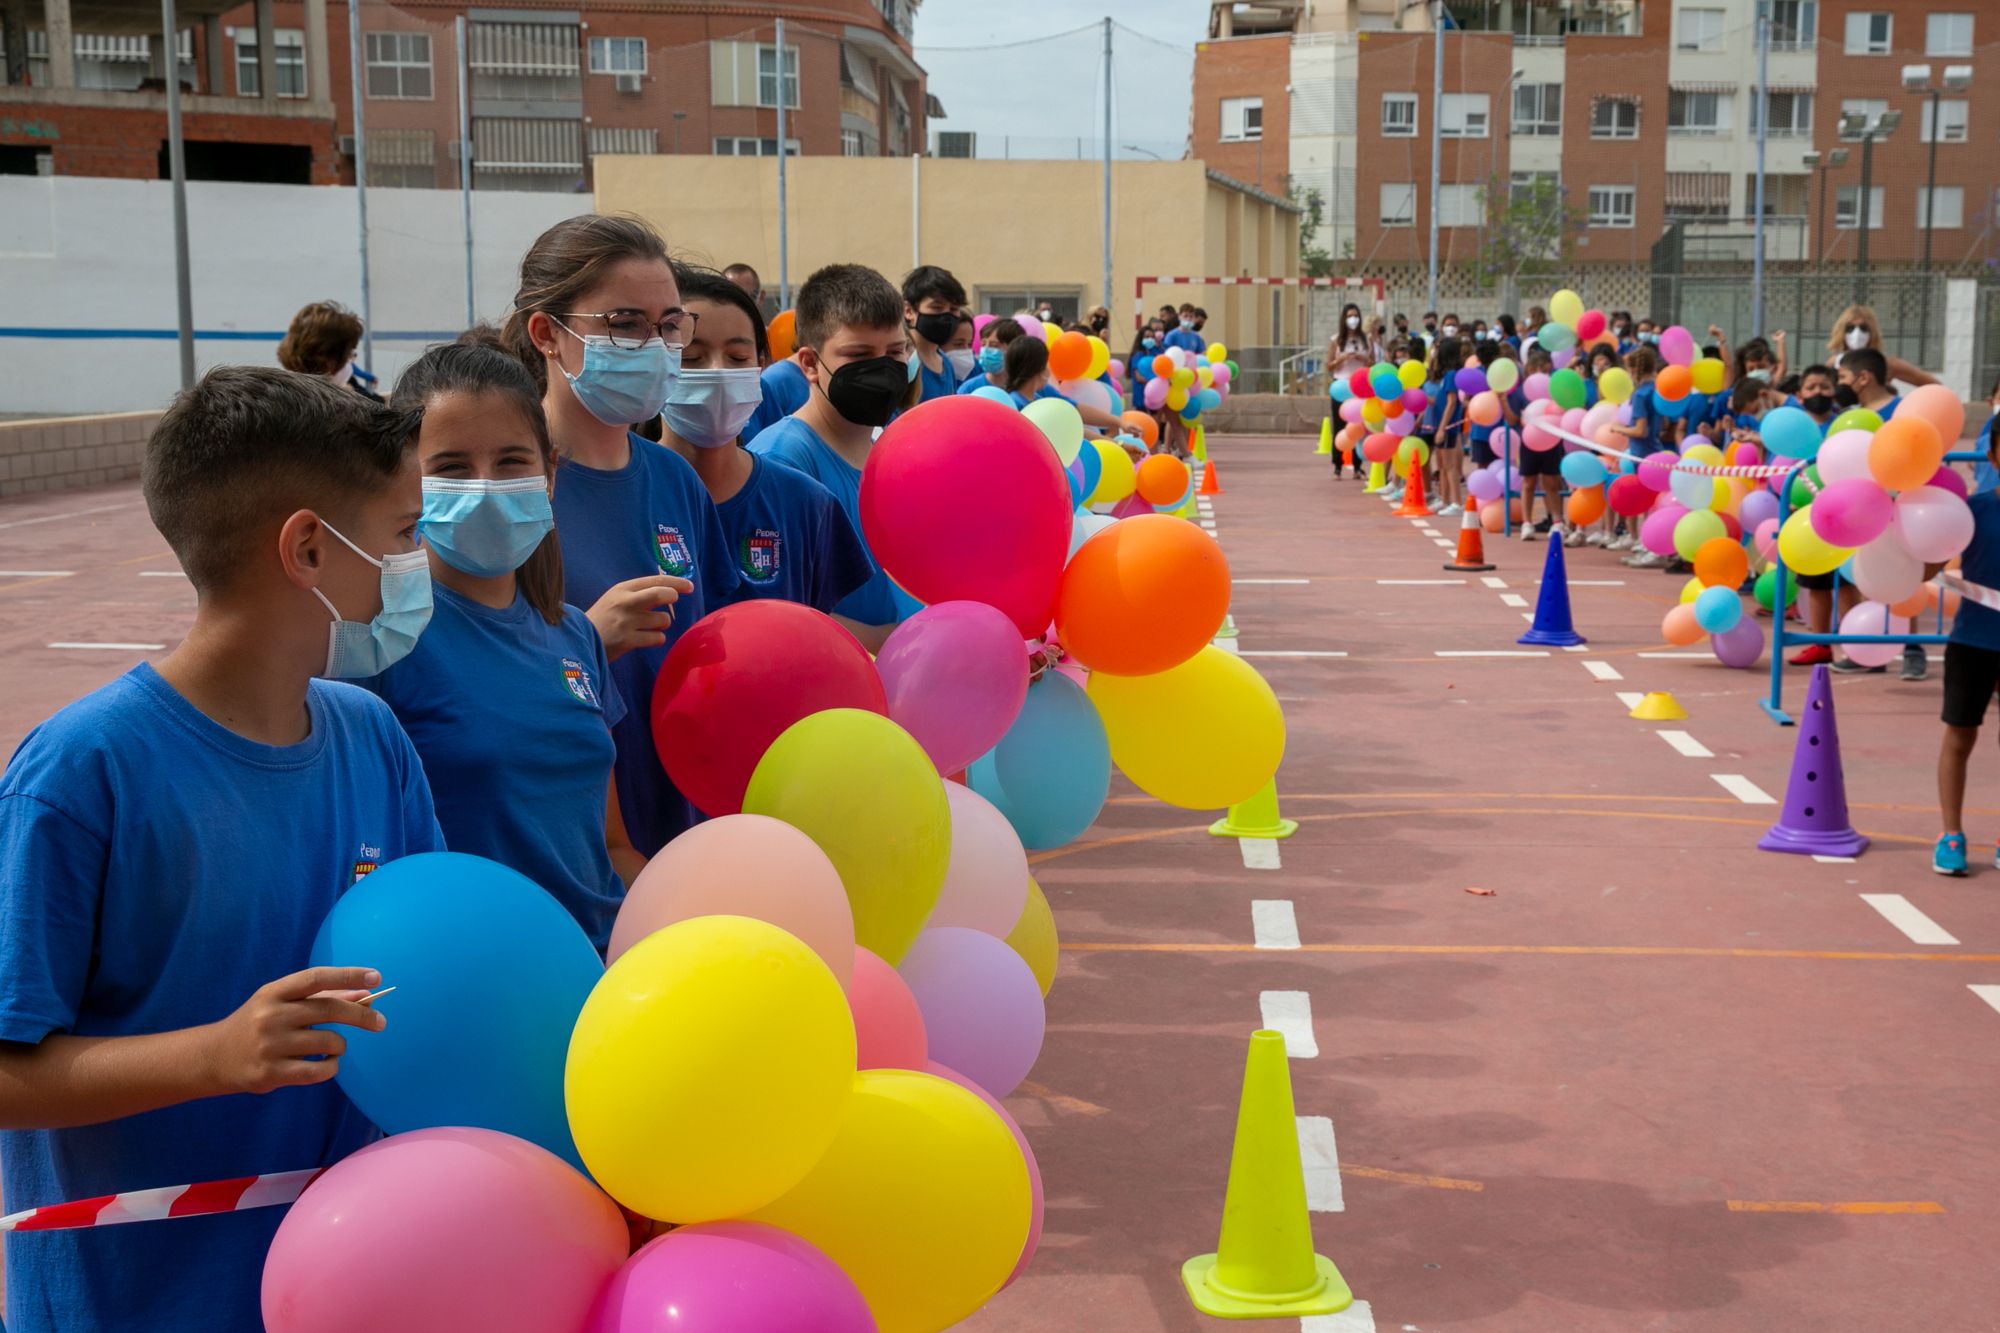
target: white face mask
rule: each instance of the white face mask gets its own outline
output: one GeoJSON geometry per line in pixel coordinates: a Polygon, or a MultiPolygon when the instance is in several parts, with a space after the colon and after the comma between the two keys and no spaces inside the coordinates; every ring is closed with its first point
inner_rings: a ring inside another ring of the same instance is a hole
{"type": "Polygon", "coordinates": [[[1854,328],[1847,331],[1845,335],[1845,344],[1849,350],[1861,350],[1867,348],[1870,344],[1870,337],[1868,331],[1864,328],[1854,328]]]}
{"type": "Polygon", "coordinates": [[[1445,336],[1455,336],[1459,330],[1456,325],[1447,323],[1443,326],[1442,331],[1445,336]]]}
{"type": "Polygon", "coordinates": [[[662,408],[662,415],[675,436],[699,448],[720,448],[733,443],[762,401],[761,372],[755,367],[681,370],[662,408]]]}
{"type": "Polygon", "coordinates": [[[978,350],[973,348],[963,348],[947,350],[945,355],[956,376],[962,380],[971,374],[978,362],[978,350]]]}
{"type": "Polygon", "coordinates": [[[1348,316],[1345,322],[1347,328],[1351,330],[1359,328],[1361,322],[1358,316],[1348,316]]]}

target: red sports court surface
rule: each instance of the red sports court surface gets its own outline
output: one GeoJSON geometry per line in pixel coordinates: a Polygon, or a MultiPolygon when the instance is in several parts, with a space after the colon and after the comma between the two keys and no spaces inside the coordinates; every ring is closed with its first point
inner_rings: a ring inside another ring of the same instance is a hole
{"type": "MultiPolygon", "coordinates": [[[[965,1326],[981,1330],[1183,1330],[1224,1326],[1194,1314],[1179,1286],[1179,1263],[1214,1246],[1247,1033],[1268,1021],[1288,1031],[1297,1115],[1307,1120],[1316,1237],[1366,1306],[1305,1324],[1306,1331],[1972,1329],[1996,1326],[1994,1089],[2000,1086],[2000,988],[1999,916],[2000,873],[1989,866],[2000,823],[2000,752],[1977,754],[1970,796],[1975,876],[1954,882],[1930,874],[1938,685],[1868,675],[1835,682],[1853,822],[1877,842],[1851,865],[1754,851],[1782,798],[1796,731],[1774,727],[1755,706],[1767,677],[1663,653],[1656,627],[1681,582],[1588,548],[1568,552],[1575,620],[1591,651],[1488,658],[1438,654],[1514,650],[1536,595],[1546,546],[1489,539],[1492,576],[1445,574],[1451,519],[1429,536],[1311,456],[1312,440],[1219,439],[1213,520],[1236,577],[1237,646],[1278,689],[1292,732],[1280,792],[1301,831],[1275,848],[1210,838],[1207,815],[1165,808],[1121,787],[1095,830],[1037,865],[1066,945],[1041,1063],[1011,1106],[1035,1144],[1047,1186],[1047,1223],[1035,1268],[965,1326]],[[1679,724],[1631,721],[1619,694],[1671,689],[1691,714],[1679,724]]],[[[8,751],[38,718],[157,649],[77,645],[174,643],[193,601],[131,487],[0,505],[0,746],[8,751]]]]}

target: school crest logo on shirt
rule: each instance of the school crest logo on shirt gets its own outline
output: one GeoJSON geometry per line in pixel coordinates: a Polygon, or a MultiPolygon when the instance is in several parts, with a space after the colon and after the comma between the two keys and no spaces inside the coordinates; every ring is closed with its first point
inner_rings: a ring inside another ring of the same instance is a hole
{"type": "Polygon", "coordinates": [[[600,705],[590,674],[581,662],[574,659],[564,658],[561,663],[564,683],[569,692],[582,703],[595,707],[600,705]]]}
{"type": "Polygon", "coordinates": [[[693,559],[691,550],[679,527],[667,524],[657,524],[655,533],[656,559],[661,570],[666,574],[679,577],[689,577],[693,568],[693,559]]]}
{"type": "Polygon", "coordinates": [[[744,577],[756,583],[767,583],[777,577],[780,565],[781,537],[775,530],[758,528],[750,531],[742,540],[739,551],[739,568],[744,577]]]}
{"type": "Polygon", "coordinates": [[[381,862],[382,853],[380,848],[364,843],[359,847],[359,854],[353,868],[353,882],[357,883],[367,875],[378,868],[381,862]]]}

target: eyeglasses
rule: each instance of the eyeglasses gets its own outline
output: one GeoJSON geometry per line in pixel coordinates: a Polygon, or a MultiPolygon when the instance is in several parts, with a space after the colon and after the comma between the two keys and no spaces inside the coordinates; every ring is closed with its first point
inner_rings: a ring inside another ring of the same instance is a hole
{"type": "Polygon", "coordinates": [[[557,317],[563,319],[585,319],[602,321],[605,334],[613,346],[622,350],[634,350],[657,336],[666,345],[684,348],[693,338],[699,315],[681,308],[670,309],[658,322],[651,321],[635,309],[599,313],[587,312],[570,312],[557,317]]]}

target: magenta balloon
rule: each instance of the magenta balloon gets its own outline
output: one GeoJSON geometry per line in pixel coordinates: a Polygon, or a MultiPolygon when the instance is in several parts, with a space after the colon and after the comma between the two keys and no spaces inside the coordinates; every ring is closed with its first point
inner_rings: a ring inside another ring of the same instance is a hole
{"type": "Polygon", "coordinates": [[[1934,486],[1920,486],[1901,492],[1894,504],[1895,535],[1905,549],[1919,560],[1927,562],[1946,561],[1962,552],[1974,535],[1975,521],[1967,503],[1951,492],[1934,486]]]}
{"type": "Polygon", "coordinates": [[[1668,328],[1660,335],[1659,346],[1661,357],[1670,364],[1680,366],[1691,366],[1695,358],[1695,345],[1692,334],[1684,327],[1676,325],[1668,328]]]}
{"type": "Polygon", "coordinates": [[[649,1242],[628,1260],[599,1296],[583,1333],[790,1333],[809,1328],[818,1333],[874,1333],[877,1325],[857,1287],[839,1266],[808,1242],[780,1228],[755,1222],[721,1221],[680,1227],[649,1242]]]}
{"type": "Polygon", "coordinates": [[[1641,528],[1640,539],[1642,545],[1650,552],[1661,555],[1671,555],[1675,553],[1673,537],[1674,527],[1689,511],[1679,504],[1669,501],[1656,506],[1645,518],[1641,528]]]}
{"type": "Polygon", "coordinates": [[[1420,387],[1405,389],[1402,394],[1400,399],[1404,412],[1415,413],[1425,411],[1429,404],[1429,398],[1425,391],[1420,387]]]}
{"type": "Polygon", "coordinates": [[[1672,473],[1679,457],[1670,451],[1652,454],[1639,462],[1636,474],[1644,485],[1657,492],[1665,492],[1670,489],[1672,473]]]}
{"type": "Polygon", "coordinates": [[[1765,645],[1764,630],[1754,617],[1744,616],[1729,630],[1710,636],[1712,648],[1718,661],[1729,668],[1746,669],[1754,666],[1763,653],[1765,645]]]}
{"type": "Polygon", "coordinates": [[[1166,377],[1156,376],[1146,382],[1142,395],[1142,399],[1146,408],[1152,411],[1157,411],[1163,409],[1170,384],[1166,377]]]}
{"type": "Polygon", "coordinates": [[[954,774],[998,743],[1019,713],[1027,691],[1027,655],[1020,632],[1005,614],[983,602],[951,601],[932,604],[899,625],[887,638],[875,662],[888,700],[889,717],[919,742],[941,774],[954,774]]]}
{"type": "Polygon", "coordinates": [[[1042,432],[1018,412],[970,395],[928,400],[891,423],[875,443],[862,474],[859,505],[864,538],[879,565],[916,600],[929,605],[956,600],[982,601],[1005,612],[1024,638],[1041,635],[1048,627],[1069,545],[1071,498],[1061,467],[1042,432]]]}
{"type": "Polygon", "coordinates": [[[1942,465],[1926,484],[1929,487],[1949,491],[1961,499],[1969,499],[1969,489],[1963,476],[1949,465],[1942,465]]]}
{"type": "Polygon", "coordinates": [[[1025,960],[1002,940],[968,927],[945,926],[922,931],[898,967],[918,1002],[924,1020],[931,1058],[962,1072],[997,1098],[1009,1096],[1032,1069],[1043,1042],[1045,1019],[1041,990],[1025,960]]]}
{"type": "Polygon", "coordinates": [[[966,1076],[935,1061],[928,1061],[925,1072],[959,1085],[980,1098],[1008,1128],[1022,1154],[1029,1178],[1031,1191],[1031,1213],[1028,1235],[1016,1267],[1002,1286],[1009,1285],[1026,1271],[1036,1252],[1043,1224],[1044,1208],[1044,1187],[1037,1160],[1028,1139],[1003,1104],[966,1076]]]}
{"type": "Polygon", "coordinates": [[[1896,513],[1895,503],[1881,486],[1871,479],[1857,478],[1835,482],[1823,488],[1808,507],[1808,520],[1814,532],[1829,545],[1844,548],[1857,548],[1873,540],[1885,530],[1896,513]]]}

